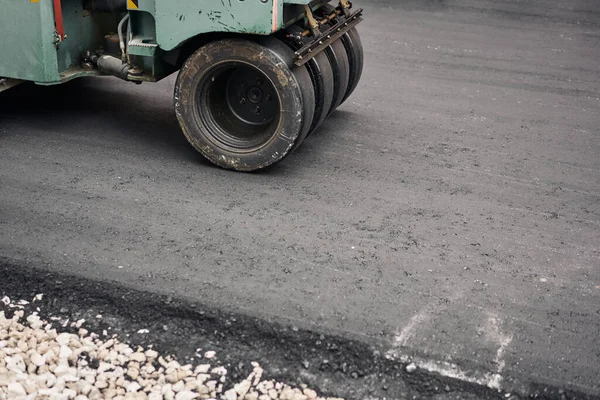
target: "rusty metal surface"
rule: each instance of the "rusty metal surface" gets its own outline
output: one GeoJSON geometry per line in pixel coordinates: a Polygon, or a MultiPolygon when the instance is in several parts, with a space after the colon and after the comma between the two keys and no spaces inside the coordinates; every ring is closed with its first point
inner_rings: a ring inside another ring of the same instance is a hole
{"type": "Polygon", "coordinates": [[[314,39],[314,41],[297,50],[295,53],[295,57],[294,64],[300,67],[320,53],[335,41],[340,39],[343,35],[363,21],[362,15],[364,10],[360,9],[351,14],[347,20],[342,20],[322,33],[320,37],[314,39]]]}

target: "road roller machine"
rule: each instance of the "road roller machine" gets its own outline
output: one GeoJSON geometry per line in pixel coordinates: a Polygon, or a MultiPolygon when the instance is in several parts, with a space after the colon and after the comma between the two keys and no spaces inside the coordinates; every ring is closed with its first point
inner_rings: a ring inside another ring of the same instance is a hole
{"type": "Polygon", "coordinates": [[[358,85],[363,69],[363,48],[356,27],[362,20],[363,11],[346,0],[139,0],[0,0],[0,92],[27,80],[40,85],[55,85],[85,76],[108,75],[137,84],[158,81],[178,71],[174,94],[175,113],[183,133],[191,145],[208,160],[223,168],[239,171],[254,171],[268,167],[282,160],[301,145],[308,136],[319,129],[327,117],[346,101],[358,85]]]}

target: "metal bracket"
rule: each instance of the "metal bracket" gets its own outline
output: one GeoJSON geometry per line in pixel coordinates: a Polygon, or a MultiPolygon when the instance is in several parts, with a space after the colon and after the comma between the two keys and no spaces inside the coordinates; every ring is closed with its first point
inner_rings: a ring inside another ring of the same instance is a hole
{"type": "Polygon", "coordinates": [[[54,44],[57,49],[58,49],[60,44],[62,41],[60,34],[55,29],[54,34],[54,44]]]}
{"type": "Polygon", "coordinates": [[[65,40],[67,36],[64,29],[63,14],[62,9],[61,0],[53,0],[53,7],[55,24],[56,34],[59,40],[58,44],[59,43],[65,40]]]}
{"type": "Polygon", "coordinates": [[[308,20],[308,24],[313,36],[317,37],[321,35],[319,27],[321,27],[319,23],[315,18],[312,12],[310,5],[305,5],[304,8],[307,20],[308,20]]]}
{"type": "Polygon", "coordinates": [[[341,0],[339,1],[340,7],[345,16],[348,18],[350,14],[350,10],[352,7],[352,3],[348,0],[341,0]]]}
{"type": "Polygon", "coordinates": [[[326,31],[322,33],[321,37],[317,37],[314,41],[304,46],[295,52],[294,65],[301,66],[317,55],[325,49],[331,44],[357,25],[362,21],[363,9],[359,9],[348,17],[347,19],[336,24],[326,31]]]}

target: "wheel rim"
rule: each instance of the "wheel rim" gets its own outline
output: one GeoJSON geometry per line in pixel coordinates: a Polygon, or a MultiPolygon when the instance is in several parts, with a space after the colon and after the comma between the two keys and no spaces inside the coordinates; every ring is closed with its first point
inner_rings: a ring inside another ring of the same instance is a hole
{"type": "Polygon", "coordinates": [[[206,73],[199,83],[196,92],[196,103],[195,112],[199,122],[205,125],[212,133],[212,140],[218,145],[225,146],[231,151],[240,152],[255,151],[259,148],[264,146],[274,137],[279,123],[281,106],[279,96],[275,87],[266,74],[250,64],[232,61],[219,64],[206,73]]]}

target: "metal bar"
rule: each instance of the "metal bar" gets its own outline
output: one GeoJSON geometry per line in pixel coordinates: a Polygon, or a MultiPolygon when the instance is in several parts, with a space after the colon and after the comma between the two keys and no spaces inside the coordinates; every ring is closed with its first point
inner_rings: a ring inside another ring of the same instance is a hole
{"type": "MultiPolygon", "coordinates": [[[[320,27],[326,25],[338,16],[342,15],[341,11],[337,9],[335,9],[335,11],[328,16],[324,16],[324,18],[318,22],[320,27]]],[[[307,37],[311,35],[312,33],[310,29],[306,29],[302,34],[303,37],[307,37]]]]}
{"type": "Polygon", "coordinates": [[[311,31],[315,36],[319,34],[319,23],[315,18],[309,5],[305,5],[304,8],[306,17],[311,31]]]}
{"type": "Polygon", "coordinates": [[[278,24],[279,18],[278,13],[279,7],[278,0],[273,0],[272,20],[272,32],[276,32],[278,29],[278,24]]]}
{"type": "Polygon", "coordinates": [[[363,10],[359,9],[347,19],[338,23],[325,32],[318,38],[295,52],[295,56],[294,65],[301,66],[317,55],[331,44],[357,25],[363,20],[362,16],[363,10]]]}
{"type": "Polygon", "coordinates": [[[55,27],[61,41],[65,39],[66,35],[65,35],[63,19],[61,0],[53,0],[54,9],[55,23],[55,27]]]}
{"type": "Polygon", "coordinates": [[[0,78],[0,92],[2,92],[11,88],[19,84],[25,82],[23,81],[18,79],[0,78]]]}

